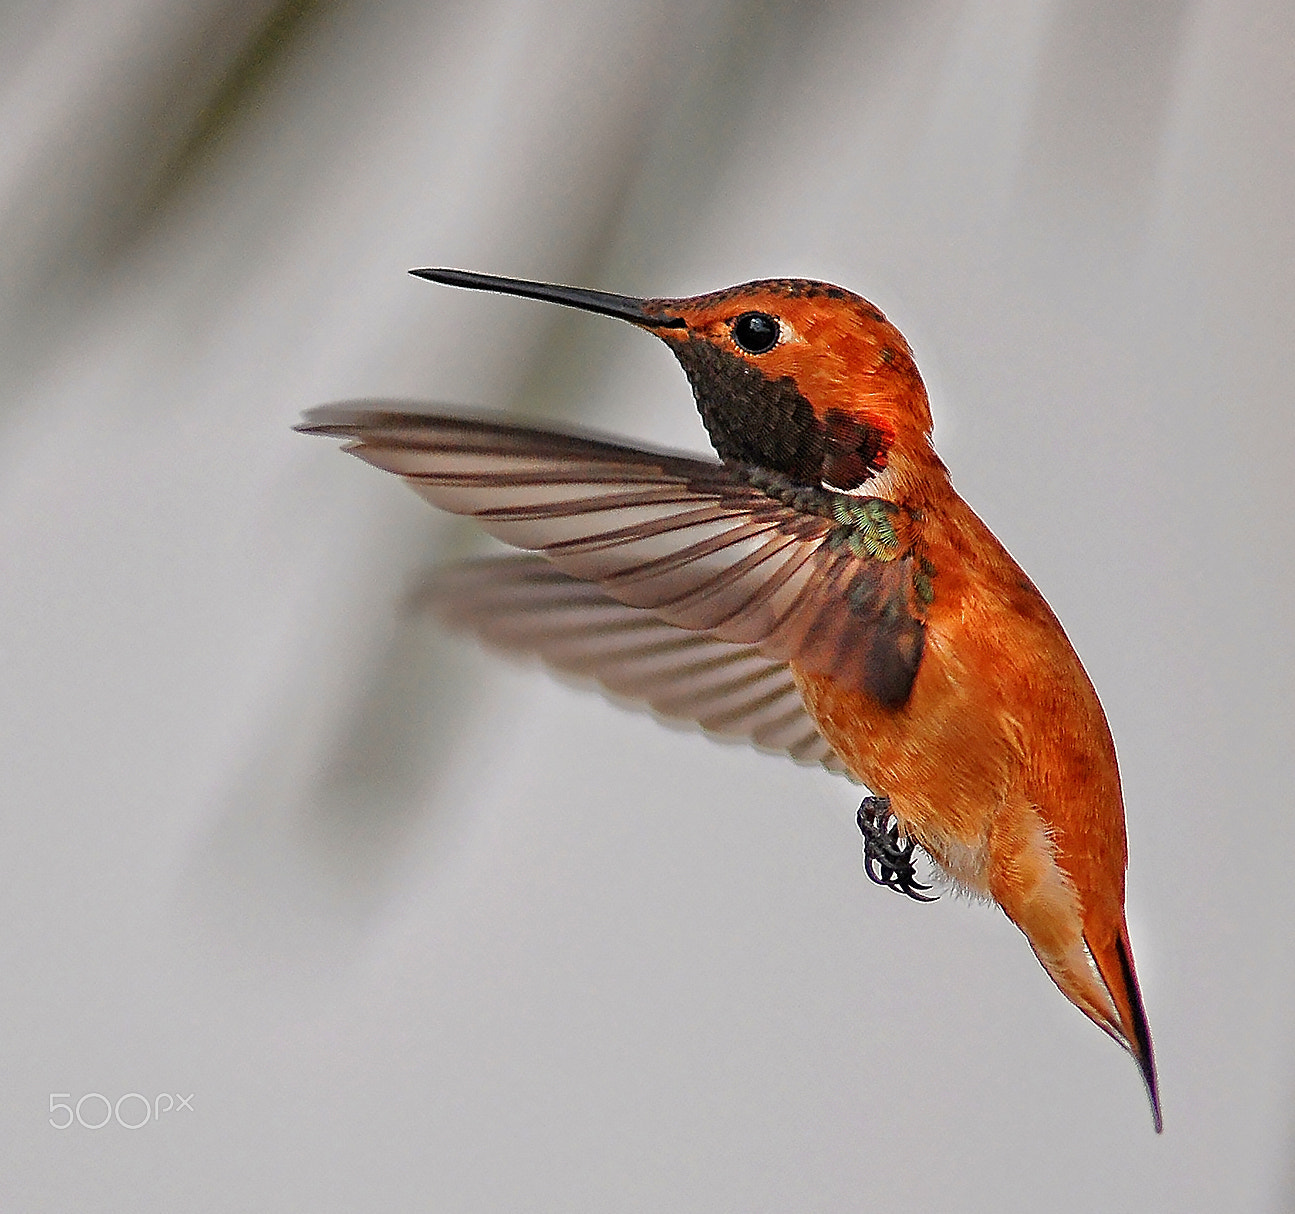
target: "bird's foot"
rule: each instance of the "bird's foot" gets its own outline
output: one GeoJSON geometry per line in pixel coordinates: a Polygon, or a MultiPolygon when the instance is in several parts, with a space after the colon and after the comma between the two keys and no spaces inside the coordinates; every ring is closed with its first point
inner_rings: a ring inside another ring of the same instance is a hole
{"type": "Polygon", "coordinates": [[[917,873],[913,858],[917,845],[913,840],[902,836],[899,823],[891,811],[889,798],[872,796],[864,799],[859,809],[857,821],[863,838],[865,872],[872,881],[922,902],[934,901],[935,897],[924,894],[931,886],[916,881],[917,873]]]}

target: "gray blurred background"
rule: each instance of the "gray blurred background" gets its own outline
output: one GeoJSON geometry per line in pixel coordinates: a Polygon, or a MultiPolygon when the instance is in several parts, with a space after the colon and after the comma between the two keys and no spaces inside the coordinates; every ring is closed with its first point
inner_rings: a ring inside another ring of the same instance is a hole
{"type": "Polygon", "coordinates": [[[227,3],[219,0],[8,1],[0,10],[0,597],[1,1204],[5,1210],[1277,1211],[1295,1208],[1295,833],[1287,768],[1292,750],[1292,300],[1295,295],[1295,10],[1281,0],[746,2],[227,3]],[[704,451],[688,388],[665,348],[612,320],[432,286],[404,273],[430,263],[645,294],[687,294],[769,274],[826,277],[873,298],[910,338],[935,400],[937,444],[962,492],[1027,568],[1062,618],[1103,697],[1121,753],[1129,816],[1131,925],[1162,1069],[1166,1133],[1155,1138],[1133,1064],[1060,997],[1001,913],[952,898],[921,907],[870,886],[861,871],[854,787],[836,777],[676,731],[478,651],[406,609],[418,577],[476,542],[392,480],[289,428],[305,406],[355,395],[396,396],[514,409],[704,451]],[[49,1103],[188,1096],[193,1107],[87,1130],[49,1103]]]}

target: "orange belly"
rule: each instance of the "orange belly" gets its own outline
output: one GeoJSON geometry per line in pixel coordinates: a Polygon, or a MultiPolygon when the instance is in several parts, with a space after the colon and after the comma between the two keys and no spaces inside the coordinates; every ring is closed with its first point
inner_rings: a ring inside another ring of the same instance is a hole
{"type": "Polygon", "coordinates": [[[875,793],[890,798],[892,810],[906,833],[919,842],[955,880],[977,893],[989,893],[987,871],[989,842],[995,816],[1018,782],[1020,765],[991,690],[964,667],[949,639],[933,629],[928,632],[925,654],[908,702],[898,710],[885,709],[868,696],[831,677],[791,667],[806,705],[823,735],[854,774],[875,793]]]}

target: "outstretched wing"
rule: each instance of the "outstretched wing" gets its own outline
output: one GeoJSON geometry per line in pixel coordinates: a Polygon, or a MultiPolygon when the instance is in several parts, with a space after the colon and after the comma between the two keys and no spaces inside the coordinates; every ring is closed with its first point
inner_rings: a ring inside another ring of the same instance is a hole
{"type": "Polygon", "coordinates": [[[648,707],[666,719],[695,723],[719,738],[748,741],[767,751],[785,753],[798,762],[849,774],[807,713],[788,666],[765,657],[757,646],[728,643],[703,632],[681,630],[643,609],[627,606],[607,596],[597,585],[568,576],[538,556],[484,558],[437,569],[417,591],[414,603],[431,609],[449,625],[469,631],[503,651],[537,657],[554,670],[594,681],[615,697],[648,707]]]}
{"type": "Polygon", "coordinates": [[[636,449],[586,434],[534,428],[482,417],[402,413],[363,404],[327,406],[308,413],[300,430],[349,439],[346,449],[369,463],[402,476],[431,504],[472,518],[505,543],[539,552],[570,577],[595,583],[616,602],[650,611],[666,623],[735,644],[758,646],[764,657],[852,683],[887,707],[900,707],[908,698],[923,650],[921,572],[901,537],[897,509],[889,503],[792,483],[776,473],[672,453],[636,449]]]}

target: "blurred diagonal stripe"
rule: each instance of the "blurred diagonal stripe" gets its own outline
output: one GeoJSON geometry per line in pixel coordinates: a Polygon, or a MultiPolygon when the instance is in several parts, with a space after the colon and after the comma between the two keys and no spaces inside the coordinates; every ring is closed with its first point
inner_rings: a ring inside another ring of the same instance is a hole
{"type": "Polygon", "coordinates": [[[0,347],[10,388],[36,366],[99,271],[137,240],[157,213],[188,180],[201,156],[255,95],[273,66],[313,23],[309,20],[327,5],[320,0],[204,0],[180,6],[165,0],[123,0],[114,4],[67,3],[45,12],[18,30],[25,53],[12,53],[0,115],[0,226],[7,235],[0,247],[0,347]]]}
{"type": "MultiPolygon", "coordinates": [[[[282,0],[271,6],[259,25],[249,31],[240,44],[230,39],[231,57],[225,61],[209,98],[197,110],[185,134],[156,171],[154,196],[147,210],[162,206],[188,181],[196,164],[219,139],[224,131],[254,104],[260,89],[278,67],[286,53],[312,31],[314,22],[327,10],[340,8],[342,0],[282,0]]],[[[219,14],[221,22],[242,30],[255,7],[226,2],[219,14]]]]}

